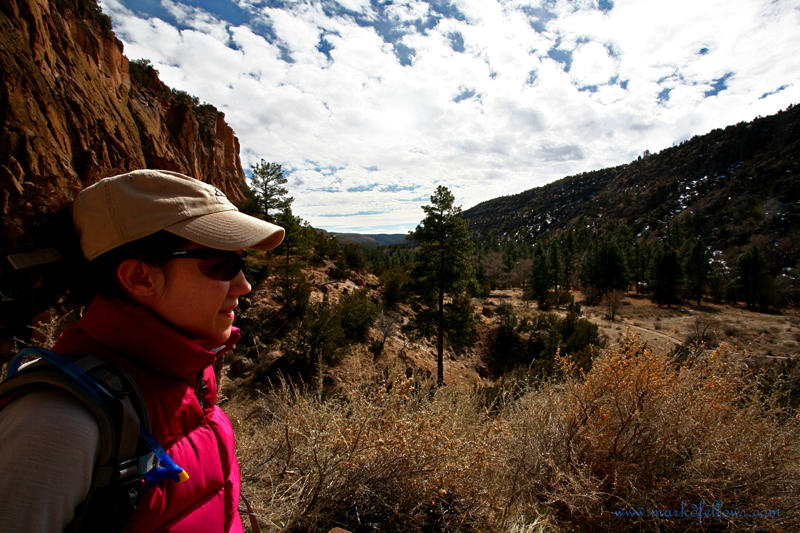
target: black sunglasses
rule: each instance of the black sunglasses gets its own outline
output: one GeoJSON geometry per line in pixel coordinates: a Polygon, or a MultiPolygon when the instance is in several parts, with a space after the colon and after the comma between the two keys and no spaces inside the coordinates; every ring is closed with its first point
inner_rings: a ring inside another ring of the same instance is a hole
{"type": "Polygon", "coordinates": [[[204,275],[212,279],[220,281],[229,281],[234,279],[245,266],[247,255],[246,251],[241,252],[241,254],[231,251],[227,251],[215,249],[191,249],[171,252],[166,255],[167,258],[192,258],[201,260],[198,264],[200,272],[204,275]]]}

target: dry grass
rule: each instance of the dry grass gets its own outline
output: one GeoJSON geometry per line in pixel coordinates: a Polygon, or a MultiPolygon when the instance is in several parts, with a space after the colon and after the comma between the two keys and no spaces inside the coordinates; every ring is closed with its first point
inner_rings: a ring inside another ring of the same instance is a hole
{"type": "Polygon", "coordinates": [[[485,391],[436,390],[429,385],[379,372],[364,359],[344,390],[326,401],[283,382],[254,400],[236,396],[226,407],[236,426],[244,489],[267,531],[317,531],[338,525],[356,531],[512,531],[642,529],[677,530],[693,529],[800,530],[800,438],[800,421],[795,413],[782,411],[776,400],[759,392],[758,381],[723,348],[678,365],[672,358],[651,351],[635,340],[631,339],[598,358],[586,376],[574,373],[566,361],[560,382],[507,388],[487,401],[485,391]],[[621,509],[643,511],[687,510],[701,503],[720,516],[688,517],[617,516],[621,509]],[[781,516],[759,517],[721,516],[733,510],[777,510],[781,516]]]}
{"type": "Polygon", "coordinates": [[[636,525],[646,529],[681,529],[699,525],[689,520],[623,516],[613,513],[622,509],[673,510],[703,502],[710,508],[714,502],[724,502],[725,509],[779,509],[783,517],[757,521],[734,518],[705,519],[705,525],[736,529],[798,527],[798,419],[795,414],[787,414],[757,391],[755,380],[722,349],[678,368],[670,358],[652,352],[631,339],[616,350],[599,358],[586,376],[569,378],[560,386],[551,385],[526,396],[505,414],[515,442],[509,447],[511,463],[518,465],[520,484],[518,504],[523,507],[537,501],[554,510],[559,521],[582,528],[614,529],[636,525]]]}
{"type": "Polygon", "coordinates": [[[245,489],[266,525],[277,531],[314,531],[338,525],[353,528],[360,526],[367,531],[409,531],[422,530],[467,531],[484,521],[483,491],[473,481],[489,443],[488,426],[479,408],[462,394],[399,378],[369,379],[354,385],[340,397],[320,402],[315,395],[284,383],[250,404],[240,403],[226,407],[235,423],[239,437],[238,452],[242,466],[245,489]]]}

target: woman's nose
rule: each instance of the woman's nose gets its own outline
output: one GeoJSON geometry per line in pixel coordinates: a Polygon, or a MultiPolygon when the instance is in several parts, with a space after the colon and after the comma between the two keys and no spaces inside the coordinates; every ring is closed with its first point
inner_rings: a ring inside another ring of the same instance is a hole
{"type": "Polygon", "coordinates": [[[250,284],[246,279],[243,269],[237,275],[231,282],[230,292],[238,296],[246,294],[250,292],[252,288],[250,284]]]}

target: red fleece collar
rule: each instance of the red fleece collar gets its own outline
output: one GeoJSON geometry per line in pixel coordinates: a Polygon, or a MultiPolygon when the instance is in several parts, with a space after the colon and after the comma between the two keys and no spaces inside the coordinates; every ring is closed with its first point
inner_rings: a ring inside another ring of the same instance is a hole
{"type": "Polygon", "coordinates": [[[213,363],[221,355],[232,348],[241,335],[239,328],[233,328],[231,336],[219,351],[211,351],[219,347],[200,344],[197,340],[190,339],[166,324],[146,308],[121,299],[109,300],[97,295],[88,307],[77,326],[99,343],[126,357],[134,360],[161,373],[177,378],[189,380],[194,379],[204,369],[213,363]]]}

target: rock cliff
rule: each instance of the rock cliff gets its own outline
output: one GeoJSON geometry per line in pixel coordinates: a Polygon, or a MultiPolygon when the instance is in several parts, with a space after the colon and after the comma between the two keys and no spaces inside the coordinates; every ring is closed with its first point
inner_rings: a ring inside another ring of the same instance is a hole
{"type": "MultiPolygon", "coordinates": [[[[101,12],[95,0],[0,0],[0,207],[3,219],[0,241],[2,255],[57,245],[64,225],[61,215],[79,190],[103,177],[139,168],[160,168],[183,172],[218,186],[235,202],[243,201],[245,178],[239,158],[239,142],[222,114],[210,105],[200,105],[196,98],[164,86],[148,62],[131,62],[124,56],[122,43],[113,35],[110,19],[101,12]]],[[[3,256],[0,302],[13,302],[15,315],[21,307],[34,309],[41,296],[33,294],[26,285],[43,284],[41,280],[22,278],[9,270],[9,264],[3,256]]]]}
{"type": "Polygon", "coordinates": [[[101,13],[94,0],[0,0],[0,198],[4,222],[0,246],[14,250],[39,244],[35,229],[42,216],[66,206],[80,189],[108,175],[139,168],[162,168],[185,173],[213,183],[227,193],[234,202],[243,200],[244,175],[239,158],[239,142],[219,111],[208,105],[199,106],[195,98],[167,89],[158,79],[157,74],[149,65],[131,64],[124,55],[122,43],[111,32],[109,19],[101,13]]]}

